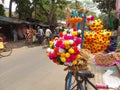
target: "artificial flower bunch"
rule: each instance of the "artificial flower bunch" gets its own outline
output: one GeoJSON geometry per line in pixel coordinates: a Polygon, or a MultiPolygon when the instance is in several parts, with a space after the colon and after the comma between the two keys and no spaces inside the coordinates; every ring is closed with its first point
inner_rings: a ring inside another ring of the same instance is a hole
{"type": "Polygon", "coordinates": [[[102,30],[100,31],[96,31],[98,32],[92,31],[93,32],[89,31],[85,32],[84,39],[85,37],[84,42],[84,48],[88,49],[89,50],[93,53],[98,53],[96,52],[104,51],[108,46],[110,41],[109,40],[110,35],[111,37],[111,32],[110,32],[106,30],[102,30]]]}
{"type": "Polygon", "coordinates": [[[51,46],[47,49],[46,53],[50,60],[57,64],[58,64],[62,65],[66,63],[71,63],[69,64],[75,65],[77,63],[77,59],[80,59],[80,45],[82,42],[81,37],[80,39],[79,35],[81,32],[81,30],[76,31],[73,29],[64,29],[61,33],[60,31],[59,38],[58,37],[54,39],[52,41],[51,40],[49,45],[51,46]]]}
{"type": "Polygon", "coordinates": [[[83,19],[80,17],[71,17],[73,18],[69,18],[69,19],[65,21],[70,24],[71,23],[77,23],[82,21],[83,19]]]}
{"type": "Polygon", "coordinates": [[[89,26],[90,30],[97,31],[99,31],[103,29],[103,25],[101,20],[100,19],[96,19],[98,20],[95,20],[90,23],[88,23],[90,24],[86,26],[89,26]]]}

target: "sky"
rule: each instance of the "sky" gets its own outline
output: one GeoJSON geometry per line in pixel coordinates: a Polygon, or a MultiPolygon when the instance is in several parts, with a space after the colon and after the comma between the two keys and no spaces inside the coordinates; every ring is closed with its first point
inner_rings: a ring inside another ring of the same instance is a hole
{"type": "MultiPolygon", "coordinates": [[[[5,0],[4,2],[4,6],[5,8],[9,8],[9,4],[10,0],[5,0]]],[[[12,3],[12,11],[15,11],[16,7],[16,4],[14,3],[12,3]]],[[[1,3],[1,0],[0,1],[1,3]]]]}

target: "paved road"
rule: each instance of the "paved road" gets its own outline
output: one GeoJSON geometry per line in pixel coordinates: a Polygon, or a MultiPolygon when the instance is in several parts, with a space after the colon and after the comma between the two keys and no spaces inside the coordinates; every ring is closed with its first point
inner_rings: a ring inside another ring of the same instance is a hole
{"type": "Polygon", "coordinates": [[[34,47],[30,48],[24,47],[16,49],[14,49],[12,55],[8,57],[0,58],[0,90],[64,90],[64,80],[66,73],[67,72],[63,71],[64,67],[63,66],[59,66],[52,63],[45,55],[45,49],[42,49],[39,45],[38,47],[34,47]]]}

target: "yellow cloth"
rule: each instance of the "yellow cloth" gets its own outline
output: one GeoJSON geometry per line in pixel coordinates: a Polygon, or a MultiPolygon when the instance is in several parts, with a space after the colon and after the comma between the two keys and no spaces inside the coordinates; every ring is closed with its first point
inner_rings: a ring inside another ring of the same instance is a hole
{"type": "Polygon", "coordinates": [[[3,42],[0,42],[0,49],[3,49],[4,47],[3,42]]]}

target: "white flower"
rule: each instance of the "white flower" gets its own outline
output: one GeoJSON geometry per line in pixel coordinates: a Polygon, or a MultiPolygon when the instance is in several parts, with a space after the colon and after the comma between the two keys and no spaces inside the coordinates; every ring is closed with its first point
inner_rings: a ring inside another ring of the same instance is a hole
{"type": "Polygon", "coordinates": [[[53,53],[54,51],[54,49],[51,49],[50,52],[53,53]]]}
{"type": "Polygon", "coordinates": [[[51,49],[49,48],[48,47],[46,51],[49,53],[50,53],[51,49]]]}
{"type": "Polygon", "coordinates": [[[77,46],[78,50],[82,49],[81,48],[81,44],[80,44],[77,46]]]}
{"type": "Polygon", "coordinates": [[[78,32],[79,33],[81,33],[83,31],[79,29],[78,32]]]}
{"type": "Polygon", "coordinates": [[[65,50],[61,48],[59,48],[59,52],[61,53],[65,52],[65,50]]]}
{"type": "Polygon", "coordinates": [[[71,45],[75,42],[73,40],[69,40],[69,41],[71,45]]]}

